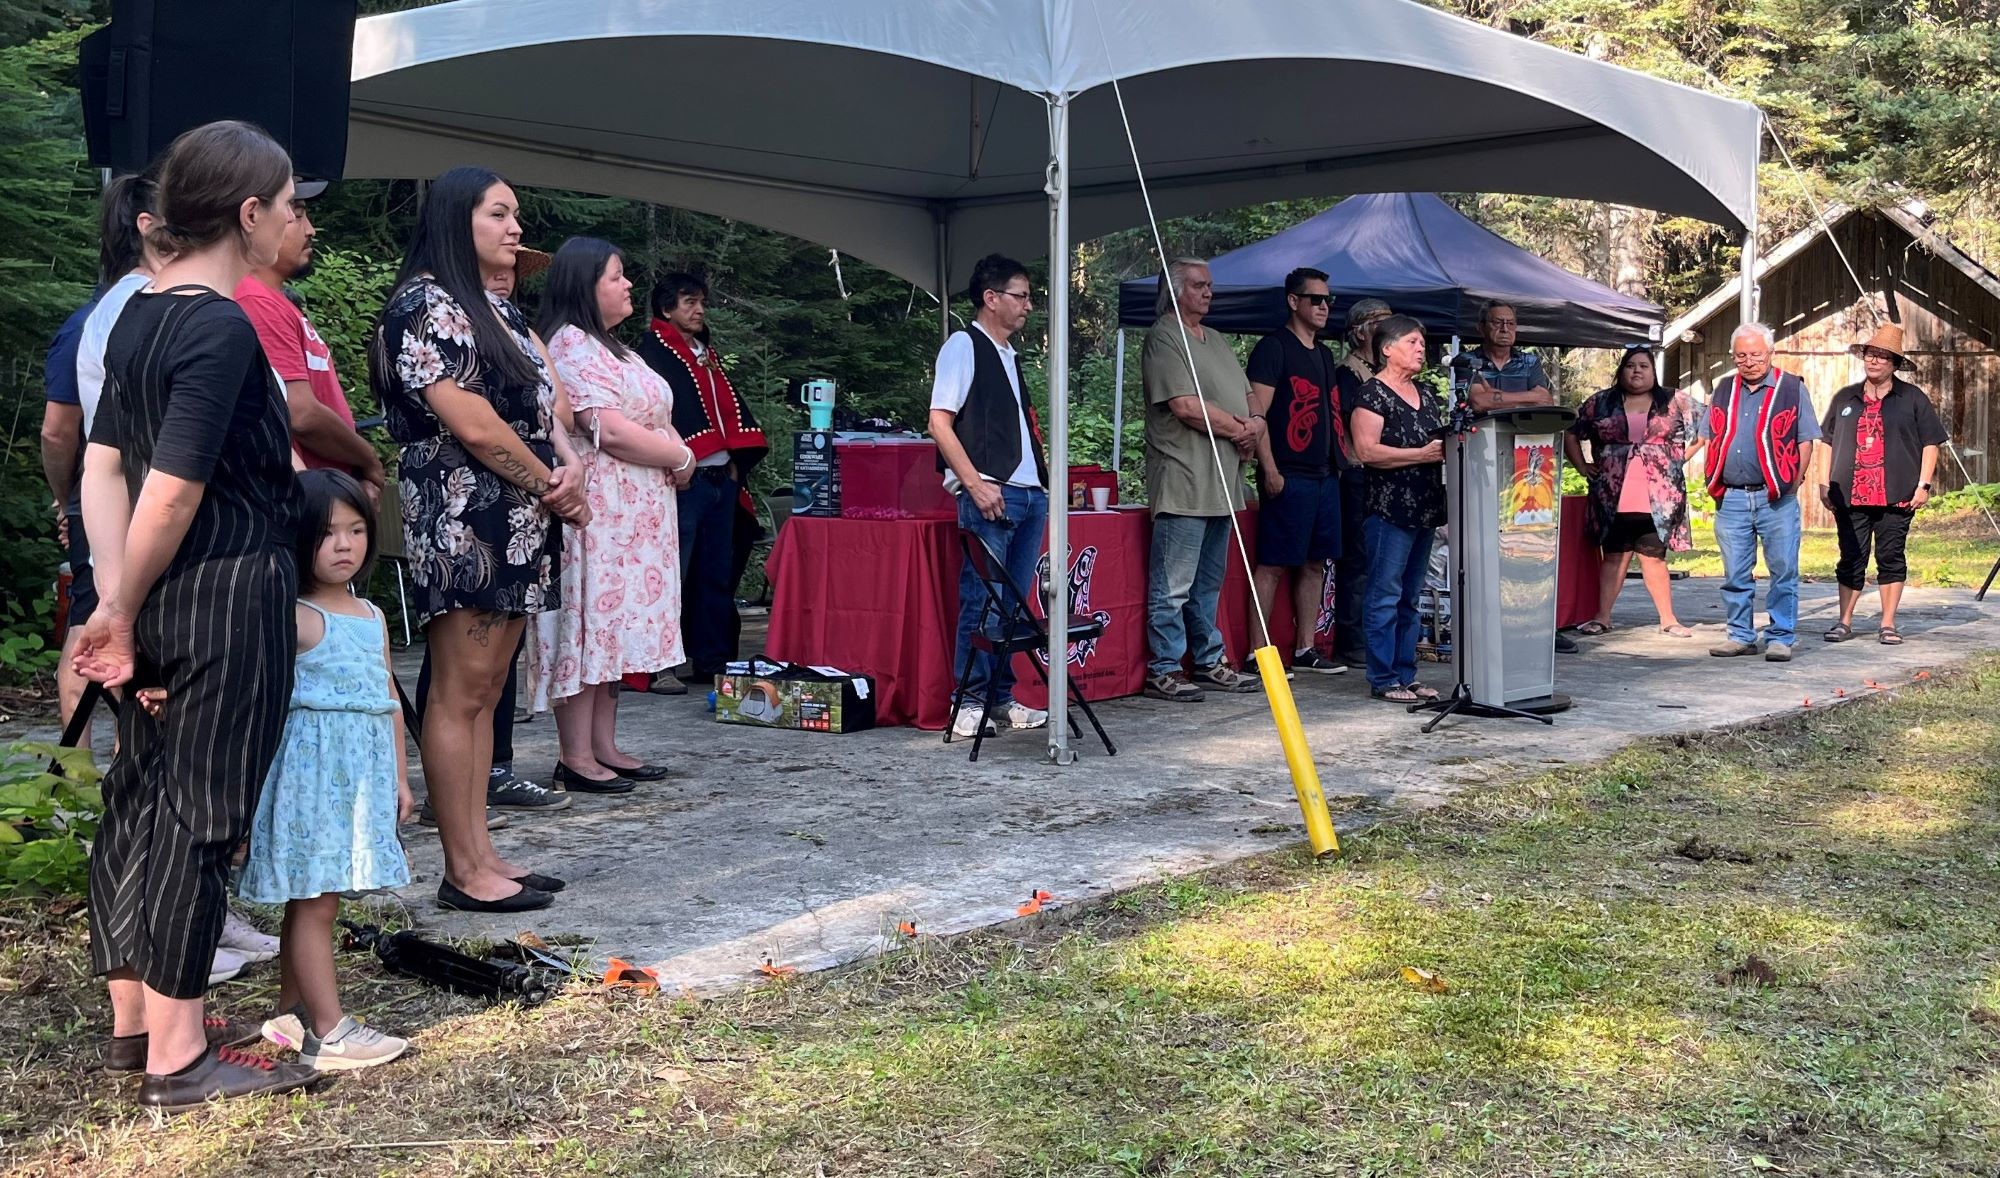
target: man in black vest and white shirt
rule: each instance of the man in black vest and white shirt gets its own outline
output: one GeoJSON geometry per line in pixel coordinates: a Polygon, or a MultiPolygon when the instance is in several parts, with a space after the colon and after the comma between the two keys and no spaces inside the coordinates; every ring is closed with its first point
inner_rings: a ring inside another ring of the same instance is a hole
{"type": "MultiPolygon", "coordinates": [[[[970,328],[951,334],[938,353],[929,417],[930,430],[939,448],[946,487],[957,499],[959,525],[982,541],[1021,591],[1032,593],[1048,510],[1048,471],[1039,429],[1022,380],[1011,337],[1023,327],[1033,304],[1027,270],[1020,262],[995,254],[976,262],[968,290],[976,313],[970,328]]],[[[1047,724],[1047,712],[1014,702],[1012,662],[980,654],[966,683],[965,704],[952,728],[955,735],[995,734],[1000,717],[1014,728],[1036,728],[1047,724]],[[983,705],[991,681],[999,713],[988,718],[983,705]]],[[[961,571],[959,617],[953,672],[965,666],[972,633],[987,602],[984,584],[969,565],[961,571]]]]}

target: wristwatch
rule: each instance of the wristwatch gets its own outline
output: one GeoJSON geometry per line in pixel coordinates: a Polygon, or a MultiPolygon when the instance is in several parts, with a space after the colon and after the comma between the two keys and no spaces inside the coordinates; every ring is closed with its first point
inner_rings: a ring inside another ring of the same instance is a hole
{"type": "Polygon", "coordinates": [[[1920,484],[1920,489],[1928,492],[1933,489],[1931,482],[1924,482],[1920,484]]]}

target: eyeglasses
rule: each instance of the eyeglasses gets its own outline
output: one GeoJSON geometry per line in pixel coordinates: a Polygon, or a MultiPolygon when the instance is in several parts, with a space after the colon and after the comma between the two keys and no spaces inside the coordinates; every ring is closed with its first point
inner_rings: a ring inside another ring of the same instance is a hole
{"type": "Polygon", "coordinates": [[[1305,301],[1312,305],[1319,306],[1330,305],[1334,297],[1326,293],[1303,293],[1291,296],[1305,301]]]}
{"type": "Polygon", "coordinates": [[[1488,320],[1487,327],[1492,330],[1517,328],[1518,324],[1516,320],[1488,320]]]}
{"type": "Polygon", "coordinates": [[[1862,354],[1866,358],[1894,362],[1900,357],[1879,348],[1865,347],[1862,354]]]}
{"type": "Polygon", "coordinates": [[[1024,305],[1031,305],[1033,297],[1032,291],[994,290],[993,293],[1021,300],[1024,305]]]}

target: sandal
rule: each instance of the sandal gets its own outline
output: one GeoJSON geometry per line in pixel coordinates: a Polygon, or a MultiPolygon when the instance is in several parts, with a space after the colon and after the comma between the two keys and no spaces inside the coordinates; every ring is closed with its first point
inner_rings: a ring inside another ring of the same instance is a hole
{"type": "Polygon", "coordinates": [[[1404,686],[1397,686],[1385,689],[1371,689],[1370,694],[1372,698],[1401,704],[1414,704],[1422,702],[1421,697],[1414,691],[1404,686]]]}
{"type": "Polygon", "coordinates": [[[1690,638],[1694,636],[1693,630],[1683,624],[1676,623],[1657,627],[1659,632],[1677,638],[1690,638]]]}
{"type": "Polygon", "coordinates": [[[1879,629],[1878,640],[1882,645],[1901,645],[1904,640],[1897,629],[1891,626],[1884,626],[1879,629]]]}
{"type": "Polygon", "coordinates": [[[1406,685],[1406,689],[1413,693],[1420,699],[1426,702],[1434,701],[1440,698],[1439,692],[1418,682],[1413,681],[1406,685]]]}
{"type": "Polygon", "coordinates": [[[1614,627],[1610,624],[1599,621],[1595,619],[1591,619],[1577,626],[1574,631],[1580,635],[1593,637],[1602,635],[1611,631],[1614,627]]]}
{"type": "Polygon", "coordinates": [[[1851,625],[1844,623],[1838,623],[1824,633],[1824,640],[1828,642],[1842,642],[1852,639],[1854,635],[1851,625]]]}

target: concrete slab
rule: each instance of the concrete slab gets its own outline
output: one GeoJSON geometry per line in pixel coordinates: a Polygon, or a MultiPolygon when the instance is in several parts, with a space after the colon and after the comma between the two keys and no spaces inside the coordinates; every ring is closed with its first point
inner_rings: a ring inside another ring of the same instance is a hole
{"type": "MultiPolygon", "coordinates": [[[[1074,767],[1050,767],[1043,733],[1010,733],[988,742],[978,765],[936,734],[898,728],[849,736],[756,730],[713,723],[700,696],[625,695],[620,729],[627,752],[676,769],[677,776],[619,798],[581,797],[559,814],[517,815],[495,839],[509,858],[570,881],[554,908],[518,918],[440,912],[432,900],[442,860],[432,831],[407,838],[416,882],[402,894],[420,924],[448,935],[578,934],[592,938],[596,954],[658,965],[669,986],[706,994],[750,982],[764,959],[810,971],[843,963],[895,943],[899,921],[939,935],[1004,922],[1038,888],[1068,904],[1299,842],[1304,832],[1263,695],[1217,696],[1189,705],[1130,698],[1098,709],[1121,751],[1108,758],[1086,729],[1074,767]]],[[[1706,655],[1722,635],[1716,582],[1691,579],[1674,585],[1682,619],[1698,629],[1693,640],[1658,635],[1642,588],[1631,583],[1617,613],[1621,629],[1560,660],[1558,687],[1578,701],[1553,727],[1509,719],[1452,719],[1430,737],[1400,708],[1369,700],[1360,674],[1302,676],[1292,684],[1326,791],[1345,830],[1368,823],[1385,808],[1432,805],[1467,785],[1524,777],[1560,764],[1593,761],[1640,737],[1720,727],[1834,702],[1836,688],[1858,697],[1867,678],[1891,686],[2000,645],[2000,617],[1962,591],[1911,590],[1904,600],[1900,649],[1874,642],[1872,593],[1856,641],[1837,645],[1819,639],[1835,614],[1832,585],[1805,585],[1798,657],[1788,665],[1706,655]]],[[[555,759],[555,725],[546,715],[517,728],[518,770],[547,779],[555,759]]],[[[1432,668],[1428,681],[1446,687],[1443,668],[1432,668]]]]}

